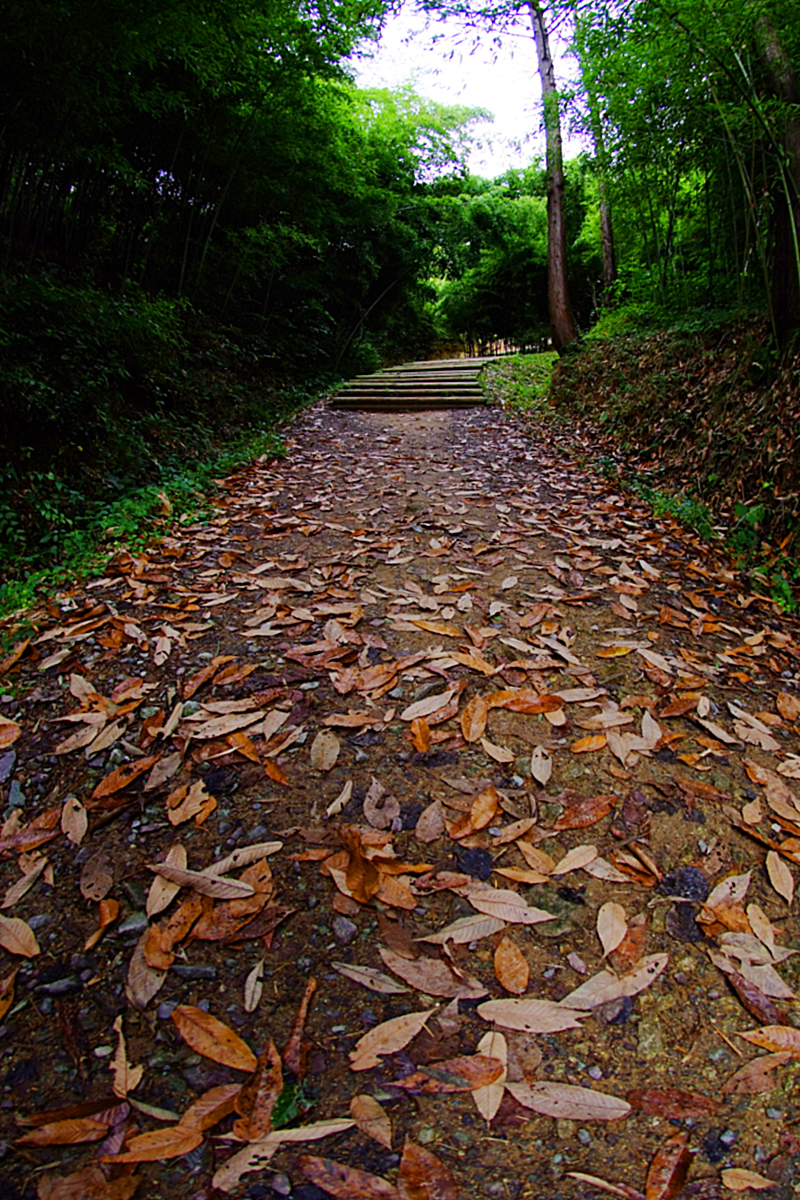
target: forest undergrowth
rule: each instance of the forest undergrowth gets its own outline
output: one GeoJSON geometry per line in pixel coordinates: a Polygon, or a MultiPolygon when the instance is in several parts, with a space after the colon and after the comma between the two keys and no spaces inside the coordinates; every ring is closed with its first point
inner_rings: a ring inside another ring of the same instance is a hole
{"type": "Polygon", "coordinates": [[[766,322],[740,322],[700,329],[678,328],[589,337],[577,352],[558,360],[555,355],[530,355],[492,365],[484,375],[487,395],[542,422],[586,462],[651,503],[657,516],[672,515],[708,539],[724,543],[738,566],[749,573],[753,587],[771,596],[784,610],[797,612],[800,593],[800,466],[795,444],[800,408],[800,354],[779,361],[771,349],[766,322]]]}

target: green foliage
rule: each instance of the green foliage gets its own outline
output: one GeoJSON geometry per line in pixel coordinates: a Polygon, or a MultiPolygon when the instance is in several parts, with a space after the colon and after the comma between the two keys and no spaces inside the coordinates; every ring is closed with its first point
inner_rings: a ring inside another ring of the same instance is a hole
{"type": "Polygon", "coordinates": [[[558,356],[554,351],[534,354],[524,354],[498,360],[487,365],[481,373],[480,380],[485,393],[490,403],[500,404],[513,410],[534,415],[543,415],[547,407],[553,368],[558,356]]]}

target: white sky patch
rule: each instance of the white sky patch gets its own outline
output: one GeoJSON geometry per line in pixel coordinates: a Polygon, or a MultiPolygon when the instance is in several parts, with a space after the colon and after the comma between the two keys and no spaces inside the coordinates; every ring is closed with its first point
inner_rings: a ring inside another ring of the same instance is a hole
{"type": "MultiPolygon", "coordinates": [[[[509,168],[526,168],[536,157],[544,158],[544,137],[541,128],[541,96],[534,39],[529,25],[521,24],[519,33],[504,35],[500,46],[493,45],[492,34],[463,29],[455,20],[426,22],[425,16],[405,10],[387,22],[378,47],[367,57],[354,60],[355,80],[359,87],[397,87],[409,82],[420,96],[440,102],[489,109],[495,120],[476,127],[478,143],[467,159],[470,170],[475,174],[493,178],[509,168]]],[[[552,44],[556,61],[557,81],[562,86],[575,73],[574,63],[558,51],[556,40],[552,44]]],[[[567,138],[565,121],[565,157],[576,156],[584,147],[580,140],[567,138]]]]}

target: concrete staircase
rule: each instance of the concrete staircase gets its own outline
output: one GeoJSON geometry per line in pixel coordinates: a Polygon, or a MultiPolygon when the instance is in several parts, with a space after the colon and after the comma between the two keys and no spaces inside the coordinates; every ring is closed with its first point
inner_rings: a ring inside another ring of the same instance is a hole
{"type": "Polygon", "coordinates": [[[333,409],[348,411],[403,412],[460,408],[483,405],[486,401],[478,380],[481,367],[491,358],[461,358],[407,364],[371,374],[357,377],[346,384],[333,396],[330,403],[333,409]]]}

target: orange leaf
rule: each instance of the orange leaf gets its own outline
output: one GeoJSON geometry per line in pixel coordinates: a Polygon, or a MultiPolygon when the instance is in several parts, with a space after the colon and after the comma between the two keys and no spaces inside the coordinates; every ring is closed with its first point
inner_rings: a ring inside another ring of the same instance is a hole
{"type": "Polygon", "coordinates": [[[494,957],[494,967],[496,976],[502,987],[507,991],[515,995],[521,995],[526,991],[529,980],[529,965],[524,955],[513,940],[508,935],[504,935],[496,947],[494,957]]]}
{"type": "Polygon", "coordinates": [[[106,1137],[109,1131],[108,1125],[100,1120],[85,1117],[54,1121],[37,1128],[17,1140],[17,1145],[38,1146],[63,1145],[99,1141],[106,1137]]]}
{"type": "Polygon", "coordinates": [[[632,652],[632,647],[616,645],[600,650],[596,652],[596,656],[602,658],[612,658],[624,656],[632,652]]]}
{"type": "Polygon", "coordinates": [[[457,1191],[455,1181],[448,1167],[429,1151],[406,1138],[398,1176],[398,1189],[402,1200],[457,1200],[457,1191]]]}
{"type": "Polygon", "coordinates": [[[461,725],[462,733],[466,741],[471,743],[476,741],[484,734],[489,708],[482,696],[475,696],[466,705],[461,716],[461,725]]]}
{"type": "Polygon", "coordinates": [[[212,1088],[197,1099],[181,1117],[179,1124],[195,1128],[202,1132],[212,1127],[235,1110],[235,1105],[241,1084],[223,1084],[212,1088]]]}
{"type": "Polygon", "coordinates": [[[208,665],[197,672],[193,675],[185,682],[182,693],[182,698],[186,700],[193,696],[198,689],[206,682],[213,677],[217,670],[223,663],[232,661],[233,656],[221,656],[213,659],[208,665]]]}
{"type": "Polygon", "coordinates": [[[103,779],[97,786],[92,794],[92,799],[96,800],[112,794],[123,789],[148,770],[159,760],[161,754],[155,754],[121,766],[103,779]]]}
{"type": "Polygon", "coordinates": [[[595,751],[604,748],[607,744],[607,738],[603,733],[582,738],[572,744],[570,749],[573,754],[595,751]]]}
{"type": "Polygon", "coordinates": [[[418,752],[422,753],[427,752],[430,748],[430,728],[427,721],[424,717],[418,717],[413,720],[411,724],[411,732],[413,745],[418,752]]]}
{"type": "Polygon", "coordinates": [[[196,1007],[184,1005],[173,1010],[172,1018],[185,1041],[199,1054],[221,1064],[250,1073],[256,1069],[257,1061],[255,1054],[236,1033],[213,1016],[196,1007]]]}
{"type": "Polygon", "coordinates": [[[682,1131],[666,1140],[656,1152],[648,1167],[645,1186],[645,1200],[672,1200],[682,1190],[693,1156],[686,1146],[690,1135],[689,1131],[682,1131]]]}
{"type": "Polygon", "coordinates": [[[264,769],[267,776],[276,782],[285,786],[289,786],[290,782],[288,778],[281,768],[275,763],[268,759],[264,764],[264,769]]]}
{"type": "Polygon", "coordinates": [[[787,1052],[796,1058],[800,1058],[800,1030],[793,1027],[781,1025],[773,1025],[739,1034],[739,1036],[755,1045],[772,1052],[787,1052]]]}
{"type": "Polygon", "coordinates": [[[234,1123],[232,1131],[235,1136],[245,1141],[258,1141],[272,1130],[271,1113],[283,1087],[282,1062],[271,1037],[267,1047],[259,1057],[255,1074],[240,1090],[236,1098],[235,1107],[241,1118],[234,1123]]]}
{"type": "Polygon", "coordinates": [[[100,1161],[110,1163],[130,1163],[158,1161],[180,1157],[197,1148],[203,1141],[203,1134],[194,1126],[180,1124],[159,1129],[133,1137],[129,1142],[126,1150],[120,1154],[103,1156],[100,1161]]]}
{"type": "Polygon", "coordinates": [[[4,717],[0,716],[0,750],[4,750],[11,746],[21,736],[21,729],[20,725],[13,721],[4,717]]]}
{"type": "Polygon", "coordinates": [[[5,675],[16,663],[20,658],[29,644],[31,639],[26,638],[15,645],[11,651],[0,663],[0,676],[5,675]]]}

